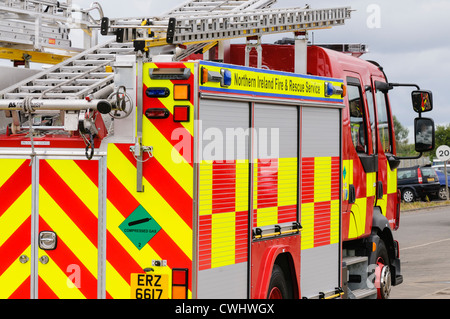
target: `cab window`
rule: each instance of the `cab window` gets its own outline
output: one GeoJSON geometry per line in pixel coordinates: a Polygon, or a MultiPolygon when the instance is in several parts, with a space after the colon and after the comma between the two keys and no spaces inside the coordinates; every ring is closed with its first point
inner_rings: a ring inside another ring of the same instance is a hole
{"type": "Polygon", "coordinates": [[[366,98],[368,103],[369,115],[369,119],[372,135],[372,142],[373,154],[377,154],[377,145],[376,141],[377,141],[376,133],[375,110],[372,91],[369,87],[366,91],[366,98]]]}
{"type": "Polygon", "coordinates": [[[382,147],[385,153],[392,153],[392,140],[391,129],[390,125],[388,108],[387,99],[386,93],[385,93],[380,90],[376,90],[376,99],[378,115],[378,122],[379,136],[382,147]]]}
{"type": "Polygon", "coordinates": [[[350,122],[352,141],[355,148],[358,153],[367,153],[368,151],[366,134],[367,131],[365,122],[364,105],[362,95],[361,86],[359,80],[355,78],[347,77],[347,93],[349,105],[350,118],[350,122]]]}

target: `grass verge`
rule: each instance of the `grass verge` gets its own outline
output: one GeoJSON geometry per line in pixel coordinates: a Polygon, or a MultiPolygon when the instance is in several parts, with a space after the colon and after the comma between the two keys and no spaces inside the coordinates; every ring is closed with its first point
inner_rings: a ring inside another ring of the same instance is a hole
{"type": "Polygon", "coordinates": [[[443,206],[450,205],[450,200],[442,201],[444,200],[437,200],[433,201],[418,201],[411,203],[406,203],[402,202],[401,205],[401,212],[404,211],[420,209],[424,209],[425,208],[443,206]]]}

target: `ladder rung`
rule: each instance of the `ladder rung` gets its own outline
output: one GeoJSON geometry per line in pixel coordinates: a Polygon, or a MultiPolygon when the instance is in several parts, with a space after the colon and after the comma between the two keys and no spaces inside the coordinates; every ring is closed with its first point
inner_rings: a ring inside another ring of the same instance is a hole
{"type": "Polygon", "coordinates": [[[134,48],[101,48],[97,50],[99,53],[114,54],[126,53],[133,52],[134,54],[134,48]]]}
{"type": "Polygon", "coordinates": [[[94,66],[105,63],[105,62],[109,61],[113,62],[114,59],[99,60],[91,59],[87,59],[85,60],[77,60],[73,61],[73,66],[84,66],[88,67],[89,65],[94,66]]]}
{"type": "MultiPolygon", "coordinates": [[[[79,75],[78,73],[64,72],[54,72],[56,73],[51,73],[47,74],[47,78],[60,78],[58,79],[65,78],[69,78],[74,77],[79,75]]],[[[88,78],[93,78],[100,79],[108,76],[112,74],[108,72],[93,72],[86,76],[88,78]]]]}
{"type": "Polygon", "coordinates": [[[249,9],[256,9],[267,8],[271,6],[276,0],[251,0],[231,1],[221,0],[213,1],[215,0],[205,1],[197,0],[193,0],[176,7],[168,12],[165,13],[161,16],[171,17],[175,15],[183,15],[200,13],[200,11],[205,11],[205,9],[199,9],[205,7],[209,7],[210,13],[238,11],[240,12],[249,9]]]}
{"type": "MultiPolygon", "coordinates": [[[[94,69],[95,66],[77,65],[68,66],[70,65],[66,66],[62,66],[60,69],[61,71],[66,72],[79,72],[77,73],[83,72],[90,71],[88,70],[94,69]]],[[[103,61],[101,62],[105,62],[107,61],[103,61]]]]}
{"type": "Polygon", "coordinates": [[[133,42],[126,42],[122,43],[116,42],[112,42],[114,43],[110,43],[108,47],[111,48],[133,48],[133,42]]]}
{"type": "MultiPolygon", "coordinates": [[[[24,86],[20,87],[20,90],[25,91],[41,91],[41,92],[46,90],[52,88],[52,86],[45,86],[35,85],[33,86],[24,86]]],[[[67,85],[69,86],[61,86],[55,89],[56,92],[56,90],[61,91],[78,91],[86,89],[89,86],[71,86],[67,85]]]]}
{"type": "MultiPolygon", "coordinates": [[[[67,81],[67,79],[38,79],[34,80],[34,82],[35,85],[45,85],[48,87],[67,81]]],[[[99,81],[99,79],[77,79],[70,83],[72,83],[76,85],[86,84],[89,85],[95,83],[99,81]]]]}
{"type": "Polygon", "coordinates": [[[115,57],[115,55],[113,54],[104,53],[100,54],[101,53],[97,54],[89,54],[85,56],[86,60],[113,60],[115,57]]]}

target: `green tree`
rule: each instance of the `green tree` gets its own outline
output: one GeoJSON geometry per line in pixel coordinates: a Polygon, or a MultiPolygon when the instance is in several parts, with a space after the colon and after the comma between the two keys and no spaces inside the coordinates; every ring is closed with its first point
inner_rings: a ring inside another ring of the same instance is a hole
{"type": "Polygon", "coordinates": [[[446,124],[448,125],[436,125],[435,130],[435,148],[430,153],[431,158],[435,158],[436,149],[440,146],[442,145],[446,145],[450,146],[450,124],[446,124]]]}
{"type": "Polygon", "coordinates": [[[435,131],[435,140],[436,148],[441,145],[450,145],[450,124],[446,124],[448,125],[437,125],[435,131]]]}
{"type": "Polygon", "coordinates": [[[396,117],[394,114],[393,118],[395,135],[397,155],[400,156],[410,156],[415,154],[414,145],[412,144],[408,144],[408,136],[409,132],[408,128],[404,127],[396,117]]]}

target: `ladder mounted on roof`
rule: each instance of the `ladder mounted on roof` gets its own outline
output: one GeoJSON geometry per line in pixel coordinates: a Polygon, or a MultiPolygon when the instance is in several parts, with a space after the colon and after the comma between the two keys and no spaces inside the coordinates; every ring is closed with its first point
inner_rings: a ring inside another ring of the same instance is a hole
{"type": "MultiPolygon", "coordinates": [[[[38,74],[0,92],[0,107],[11,120],[12,131],[20,131],[28,129],[33,150],[33,130],[50,130],[59,125],[59,129],[71,132],[79,130],[82,136],[96,134],[90,109],[120,119],[128,116],[137,103],[137,116],[142,116],[142,98],[139,94],[136,103],[123,87],[116,83],[115,72],[121,67],[116,63],[120,55],[126,55],[121,61],[132,59],[138,75],[142,77],[143,62],[167,54],[172,55],[174,61],[181,60],[199,50],[207,50],[218,42],[234,38],[259,38],[263,35],[285,32],[297,32],[343,25],[350,16],[351,11],[349,7],[322,9],[299,8],[279,9],[270,9],[275,0],[190,0],[158,17],[153,17],[109,19],[104,16],[100,7],[81,11],[83,19],[76,26],[92,30],[99,27],[101,35],[115,35],[116,38],[82,52],[38,74]],[[52,118],[60,117],[50,125],[37,127],[33,117],[40,112],[50,112],[52,118]],[[101,21],[97,21],[90,16],[89,10],[99,9],[101,21]]],[[[0,16],[7,17],[9,22],[18,22],[22,19],[29,24],[30,30],[23,33],[27,36],[14,40],[0,32],[0,43],[7,43],[12,47],[36,50],[51,44],[52,39],[66,40],[72,21],[69,15],[71,11],[71,0],[67,0],[65,4],[54,0],[0,0],[0,16]],[[49,28],[50,33],[44,33],[44,25],[49,28]],[[33,34],[39,36],[32,41],[33,34]]],[[[137,122],[135,153],[142,153],[140,119],[137,122]]],[[[70,42],[61,42],[61,46],[70,49],[70,42]]],[[[85,141],[87,146],[93,148],[93,143],[85,141]]],[[[137,83],[143,83],[138,77],[137,83]]]]}
{"type": "MultiPolygon", "coordinates": [[[[257,36],[276,33],[304,31],[327,28],[344,24],[346,19],[350,19],[351,9],[347,7],[323,9],[297,8],[278,9],[266,8],[274,2],[265,0],[233,1],[215,1],[205,2],[193,0],[172,11],[173,15],[151,18],[118,19],[112,20],[106,18],[102,19],[101,34],[106,35],[116,35],[117,42],[126,41],[133,41],[137,51],[147,51],[152,47],[171,45],[183,46],[186,50],[192,45],[197,50],[202,48],[213,42],[230,39],[257,36]],[[239,2],[240,6],[224,7],[233,2],[239,2]],[[246,6],[247,9],[238,11],[238,8],[246,6]],[[216,7],[210,3],[217,3],[216,7]]],[[[187,56],[182,54],[182,58],[187,56]]],[[[176,60],[181,60],[180,56],[176,60]]]]}
{"type": "Polygon", "coordinates": [[[201,14],[236,12],[267,8],[276,2],[276,0],[208,0],[204,1],[200,0],[189,0],[176,7],[160,15],[160,16],[165,18],[178,16],[195,15],[201,14]]]}
{"type": "Polygon", "coordinates": [[[72,0],[65,0],[61,1],[51,0],[0,0],[0,58],[10,59],[14,61],[46,63],[56,64],[68,58],[74,53],[81,52],[90,46],[85,38],[85,46],[82,48],[73,47],[69,35],[71,29],[76,28],[85,30],[85,37],[90,37],[86,34],[91,34],[89,26],[101,23],[91,16],[90,12],[96,10],[100,13],[100,17],[103,17],[102,9],[98,3],[94,3],[89,9],[80,11],[79,17],[73,17],[72,0]],[[62,50],[64,53],[47,52],[48,49],[57,50],[62,50]]]}

